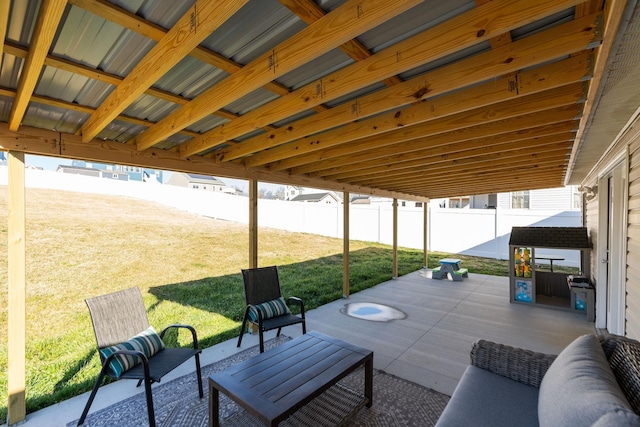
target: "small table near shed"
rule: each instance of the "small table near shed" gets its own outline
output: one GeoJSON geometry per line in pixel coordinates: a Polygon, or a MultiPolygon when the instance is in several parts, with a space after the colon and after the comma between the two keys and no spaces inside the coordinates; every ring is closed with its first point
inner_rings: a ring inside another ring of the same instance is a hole
{"type": "Polygon", "coordinates": [[[364,366],[364,393],[367,407],[371,407],[373,395],[373,352],[312,330],[311,332],[251,358],[224,371],[209,376],[209,426],[219,426],[219,391],[224,393],[268,426],[276,426],[304,405],[360,366],[364,366]]]}
{"type": "Polygon", "coordinates": [[[462,281],[462,277],[468,277],[468,270],[465,268],[460,268],[461,259],[445,258],[439,261],[441,267],[435,268],[432,272],[432,278],[437,279],[449,278],[450,280],[457,281],[462,281]]]}
{"type": "Polygon", "coordinates": [[[555,255],[542,256],[538,256],[536,255],[535,259],[538,260],[548,260],[550,263],[550,272],[553,272],[553,261],[562,261],[566,258],[555,255]]]}

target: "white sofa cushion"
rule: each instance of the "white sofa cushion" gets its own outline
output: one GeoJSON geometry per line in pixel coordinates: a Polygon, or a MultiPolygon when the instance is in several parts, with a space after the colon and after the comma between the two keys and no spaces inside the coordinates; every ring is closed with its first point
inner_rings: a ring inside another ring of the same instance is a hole
{"type": "Polygon", "coordinates": [[[640,425],[640,419],[633,411],[617,383],[600,343],[595,335],[585,335],[576,339],[563,350],[552,364],[541,382],[538,403],[538,419],[541,427],[569,427],[592,426],[602,417],[623,414],[626,420],[636,422],[628,425],[640,425]]]}

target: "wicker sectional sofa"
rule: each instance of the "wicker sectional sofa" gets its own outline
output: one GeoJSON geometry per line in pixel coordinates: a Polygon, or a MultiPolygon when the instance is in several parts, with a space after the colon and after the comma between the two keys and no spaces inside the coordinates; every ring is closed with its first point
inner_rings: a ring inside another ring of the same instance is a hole
{"type": "Polygon", "coordinates": [[[471,361],[435,427],[468,426],[573,426],[640,426],[640,343],[630,339],[612,335],[584,335],[573,341],[558,356],[539,353],[482,340],[475,342],[471,352],[471,361]]]}

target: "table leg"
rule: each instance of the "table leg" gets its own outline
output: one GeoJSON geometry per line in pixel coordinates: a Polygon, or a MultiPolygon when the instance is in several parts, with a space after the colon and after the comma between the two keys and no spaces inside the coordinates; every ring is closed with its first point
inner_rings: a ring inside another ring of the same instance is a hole
{"type": "Polygon", "coordinates": [[[372,407],[373,401],[373,354],[365,363],[364,369],[365,373],[365,396],[368,400],[367,407],[372,407]]]}
{"type": "Polygon", "coordinates": [[[209,387],[209,427],[220,427],[219,416],[219,392],[210,382],[209,387]]]}

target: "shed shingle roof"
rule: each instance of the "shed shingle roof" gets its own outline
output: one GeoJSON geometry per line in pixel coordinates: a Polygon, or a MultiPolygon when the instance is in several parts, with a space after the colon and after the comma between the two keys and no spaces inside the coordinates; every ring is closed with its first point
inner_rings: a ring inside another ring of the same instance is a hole
{"type": "Polygon", "coordinates": [[[586,227],[513,227],[511,233],[509,244],[511,245],[548,248],[565,249],[589,249],[591,246],[586,227]]]}

